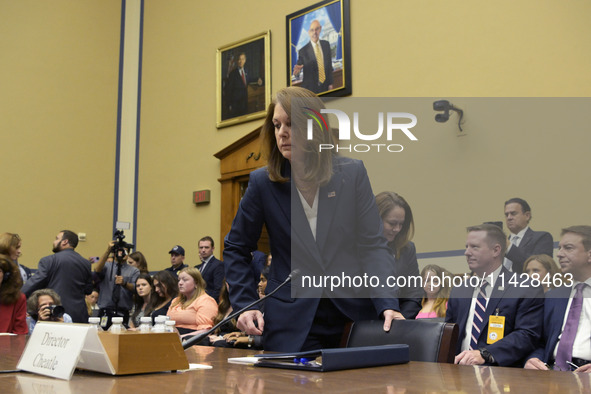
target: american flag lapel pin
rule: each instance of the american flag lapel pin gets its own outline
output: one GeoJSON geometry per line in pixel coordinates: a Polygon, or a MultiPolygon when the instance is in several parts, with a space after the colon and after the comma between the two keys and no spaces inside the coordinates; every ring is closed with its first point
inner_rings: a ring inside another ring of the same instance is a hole
{"type": "Polygon", "coordinates": [[[336,192],[334,191],[332,191],[328,193],[328,198],[331,198],[336,196],[336,192]]]}

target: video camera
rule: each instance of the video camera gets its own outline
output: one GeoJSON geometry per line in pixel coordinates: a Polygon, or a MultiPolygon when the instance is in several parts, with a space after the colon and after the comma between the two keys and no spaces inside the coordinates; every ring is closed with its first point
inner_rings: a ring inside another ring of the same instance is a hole
{"type": "Polygon", "coordinates": [[[127,251],[134,249],[135,246],[124,241],[125,237],[123,230],[118,230],[114,232],[113,240],[116,241],[111,250],[114,255],[116,259],[123,258],[127,251]]]}

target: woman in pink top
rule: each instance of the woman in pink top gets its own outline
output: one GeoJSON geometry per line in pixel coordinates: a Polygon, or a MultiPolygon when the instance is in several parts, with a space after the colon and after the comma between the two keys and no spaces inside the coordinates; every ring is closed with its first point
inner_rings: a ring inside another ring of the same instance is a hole
{"type": "Polygon", "coordinates": [[[440,318],[446,316],[447,303],[451,289],[451,283],[453,276],[450,272],[436,265],[426,265],[421,272],[421,276],[423,281],[423,287],[424,295],[422,301],[422,307],[415,319],[426,318],[440,318]]]}
{"type": "Polygon", "coordinates": [[[176,327],[181,335],[186,334],[195,334],[194,331],[207,330],[213,326],[213,320],[217,314],[218,310],[218,306],[216,302],[213,298],[206,294],[205,289],[206,284],[198,269],[190,267],[181,270],[178,275],[179,296],[173,299],[167,314],[170,318],[176,322],[176,327]]]}

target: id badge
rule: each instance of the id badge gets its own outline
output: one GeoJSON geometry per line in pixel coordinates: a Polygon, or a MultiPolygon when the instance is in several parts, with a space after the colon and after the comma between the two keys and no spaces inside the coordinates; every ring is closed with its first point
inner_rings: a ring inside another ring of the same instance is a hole
{"type": "Polygon", "coordinates": [[[489,322],[487,340],[487,344],[492,344],[504,337],[505,317],[496,315],[490,315],[489,318],[489,322]]]}

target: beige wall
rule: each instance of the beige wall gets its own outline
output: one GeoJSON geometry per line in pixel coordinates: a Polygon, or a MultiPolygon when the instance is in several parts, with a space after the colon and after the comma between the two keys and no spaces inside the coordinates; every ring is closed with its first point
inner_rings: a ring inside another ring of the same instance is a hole
{"type": "MultiPolygon", "coordinates": [[[[10,55],[2,72],[2,135],[12,148],[2,158],[3,168],[15,168],[8,179],[8,213],[3,216],[4,230],[22,232],[25,238],[24,263],[34,267],[38,258],[49,252],[48,244],[55,232],[65,226],[90,234],[81,252],[98,254],[111,234],[120,11],[119,1],[33,1],[17,3],[1,0],[0,5],[0,40],[10,55]]],[[[167,252],[176,242],[186,247],[188,263],[197,262],[197,239],[210,233],[219,244],[219,165],[213,154],[259,126],[259,120],[219,130],[215,128],[215,54],[218,47],[271,29],[272,91],[286,86],[285,15],[315,3],[257,0],[256,7],[238,10],[238,2],[168,1],[145,1],[138,211],[138,248],[145,253],[152,271],[169,265],[167,252]],[[212,204],[197,207],[190,202],[193,190],[211,189],[212,204]]],[[[591,27],[588,22],[591,4],[576,0],[560,2],[535,0],[483,2],[461,0],[446,2],[425,1],[351,0],[351,12],[353,91],[355,97],[583,97],[591,95],[591,27]]],[[[534,212],[533,228],[546,229],[557,237],[561,226],[590,221],[585,197],[590,188],[576,171],[562,170],[567,165],[586,168],[585,148],[591,140],[586,129],[553,129],[554,134],[542,133],[543,118],[526,127],[503,127],[494,123],[486,113],[465,102],[467,137],[456,138],[453,120],[445,124],[426,123],[418,144],[393,160],[393,169],[371,177],[376,191],[389,187],[408,198],[416,215],[417,233],[415,238],[419,253],[463,248],[465,226],[485,220],[502,219],[502,201],[517,194],[531,201],[534,212]],[[534,177],[518,178],[510,176],[513,166],[537,169],[534,177]]]]}
{"type": "MultiPolygon", "coordinates": [[[[501,1],[490,3],[466,1],[351,1],[353,89],[354,97],[456,97],[589,96],[591,91],[589,27],[590,4],[577,1],[558,3],[547,1],[501,1]]],[[[257,121],[219,130],[215,129],[215,49],[270,28],[272,39],[272,91],[285,86],[285,16],[315,1],[295,3],[259,0],[256,7],[238,12],[236,2],[147,2],[145,25],[140,192],[138,234],[152,261],[166,261],[166,249],[178,241],[187,248],[187,259],[195,263],[197,238],[209,232],[218,242],[219,204],[218,163],[213,154],[261,124],[257,121]],[[212,204],[203,208],[190,205],[192,190],[212,189],[212,204]]],[[[463,100],[469,136],[456,138],[454,121],[436,125],[429,109],[421,119],[428,119],[419,143],[393,159],[392,170],[373,173],[374,190],[393,189],[406,196],[415,211],[417,230],[415,239],[419,253],[463,248],[465,226],[487,220],[502,220],[502,201],[517,194],[531,200],[535,217],[532,227],[551,231],[556,238],[562,226],[589,219],[573,207],[586,205],[584,192],[590,189],[574,175],[562,175],[560,156],[579,157],[576,162],[583,167],[585,143],[591,142],[583,129],[568,130],[573,142],[565,142],[565,130],[555,129],[549,135],[527,122],[510,127],[501,127],[506,117],[499,116],[495,125],[486,114],[463,100]],[[556,206],[565,192],[557,180],[567,176],[575,185],[568,208],[556,206]],[[537,172],[533,178],[510,176],[514,165],[537,172]]],[[[454,272],[465,269],[462,258],[453,262],[454,272]]]]}
{"type": "Polygon", "coordinates": [[[0,64],[0,131],[2,143],[1,168],[3,185],[1,231],[18,232],[23,240],[23,255],[20,262],[35,269],[40,258],[51,253],[51,244],[56,234],[63,228],[88,233],[88,242],[79,244],[78,251],[85,256],[95,255],[103,251],[113,220],[113,197],[117,103],[120,18],[121,2],[114,0],[92,1],[67,0],[51,1],[19,1],[1,0],[0,5],[0,46],[2,52],[0,64]]]}

